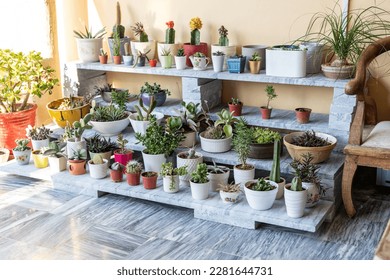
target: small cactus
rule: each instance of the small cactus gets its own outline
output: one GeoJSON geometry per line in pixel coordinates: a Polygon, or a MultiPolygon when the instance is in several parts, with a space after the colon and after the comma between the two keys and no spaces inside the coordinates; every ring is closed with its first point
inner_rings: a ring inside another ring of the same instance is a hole
{"type": "Polygon", "coordinates": [[[228,34],[228,30],[222,25],[218,30],[220,36],[219,39],[219,45],[222,46],[229,46],[229,40],[227,36],[228,34]]]}
{"type": "Polygon", "coordinates": [[[125,28],[122,24],[121,26],[121,13],[120,6],[119,2],[117,2],[116,9],[116,23],[113,27],[113,31],[112,29],[113,34],[118,34],[119,36],[119,38],[124,38],[125,28]]]}
{"type": "Polygon", "coordinates": [[[172,21],[170,21],[165,24],[169,27],[166,30],[165,43],[168,44],[174,44],[175,42],[175,30],[173,29],[174,25],[174,22],[172,21]]]}
{"type": "Polygon", "coordinates": [[[139,34],[140,38],[139,41],[142,42],[148,42],[148,36],[144,29],[144,27],[142,23],[140,22],[138,22],[135,24],[136,25],[131,27],[137,37],[139,34]]]}
{"type": "Polygon", "coordinates": [[[192,18],[190,22],[191,34],[190,32],[191,38],[191,45],[200,45],[200,30],[202,27],[202,23],[200,19],[201,18],[196,17],[194,18],[192,18]]]}
{"type": "Polygon", "coordinates": [[[301,178],[297,177],[294,177],[292,180],[290,190],[295,191],[303,191],[301,178]]]}
{"type": "Polygon", "coordinates": [[[96,156],[95,154],[92,160],[93,164],[102,164],[104,163],[103,159],[101,155],[96,154],[96,156]]]}

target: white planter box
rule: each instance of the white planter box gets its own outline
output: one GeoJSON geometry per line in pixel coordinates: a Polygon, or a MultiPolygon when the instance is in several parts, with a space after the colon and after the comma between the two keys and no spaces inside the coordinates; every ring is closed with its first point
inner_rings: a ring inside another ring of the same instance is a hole
{"type": "Polygon", "coordinates": [[[297,49],[295,50],[284,50],[281,48],[270,48],[266,50],[266,75],[282,77],[306,77],[306,50],[297,49]]]}

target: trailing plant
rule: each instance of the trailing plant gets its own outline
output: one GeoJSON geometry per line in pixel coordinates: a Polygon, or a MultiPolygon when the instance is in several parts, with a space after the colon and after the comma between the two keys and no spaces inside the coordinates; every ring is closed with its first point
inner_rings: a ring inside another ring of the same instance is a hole
{"type": "Polygon", "coordinates": [[[232,182],[228,184],[219,184],[219,188],[217,188],[217,191],[221,191],[229,193],[232,193],[241,192],[240,184],[236,184],[232,182]]]}
{"type": "Polygon", "coordinates": [[[151,84],[150,84],[147,82],[145,82],[144,85],[141,86],[140,93],[145,93],[149,95],[149,96],[154,95],[158,93],[159,93],[163,92],[169,96],[171,94],[169,90],[167,89],[162,89],[160,84],[155,83],[151,84]]]}
{"type": "Polygon", "coordinates": [[[207,172],[213,174],[223,174],[228,172],[229,170],[229,168],[225,166],[218,166],[214,160],[213,161],[213,165],[208,165],[207,168],[207,172]]]}
{"type": "Polygon", "coordinates": [[[145,32],[143,24],[141,22],[137,22],[136,21],[135,26],[131,26],[131,28],[135,34],[135,36],[139,36],[139,41],[142,42],[147,42],[149,41],[147,33],[145,32]]]}
{"type": "Polygon", "coordinates": [[[42,154],[45,156],[49,156],[58,158],[62,157],[66,157],[65,153],[66,143],[62,142],[64,141],[57,140],[55,141],[51,141],[49,144],[49,149],[48,149],[42,154]]]}
{"type": "Polygon", "coordinates": [[[142,164],[136,160],[130,160],[126,165],[126,173],[131,174],[138,174],[142,172],[143,165],[142,164]]]}
{"type": "Polygon", "coordinates": [[[212,55],[217,56],[223,56],[226,54],[224,52],[220,51],[215,51],[217,52],[213,52],[212,55]]]}
{"type": "Polygon", "coordinates": [[[86,142],[88,151],[92,152],[93,153],[103,153],[107,152],[112,151],[118,148],[117,144],[113,142],[112,143],[110,138],[108,138],[108,139],[98,134],[95,134],[94,136],[87,138],[83,138],[86,142]]]}
{"type": "Polygon", "coordinates": [[[317,136],[314,130],[310,130],[312,131],[306,131],[302,134],[293,138],[292,140],[292,144],[295,145],[305,147],[321,147],[331,145],[331,143],[326,139],[317,136]]]}
{"type": "Polygon", "coordinates": [[[74,151],[73,152],[72,156],[69,157],[70,160],[86,160],[87,158],[87,151],[84,149],[78,149],[74,151]]]}
{"type": "Polygon", "coordinates": [[[256,182],[252,183],[250,186],[252,190],[257,191],[270,191],[275,189],[276,187],[267,181],[263,178],[258,178],[256,182]]]}
{"type": "Polygon", "coordinates": [[[246,121],[244,118],[240,118],[238,122],[236,123],[235,128],[235,135],[234,133],[232,144],[233,142],[233,149],[237,152],[239,161],[240,161],[241,165],[241,169],[248,169],[247,163],[246,163],[250,150],[250,145],[252,142],[252,131],[250,127],[248,126],[246,121]]]}
{"type": "Polygon", "coordinates": [[[254,52],[251,57],[250,61],[260,61],[261,59],[261,58],[258,53],[259,52],[254,52]]]}
{"type": "Polygon", "coordinates": [[[136,119],[139,121],[149,121],[154,117],[155,117],[152,113],[155,108],[157,103],[155,99],[154,100],[154,95],[151,95],[150,98],[150,106],[145,106],[141,97],[139,97],[139,105],[135,105],[134,107],[137,113],[137,115],[136,119]],[[144,113],[141,112],[143,111],[144,113]]]}
{"type": "Polygon", "coordinates": [[[240,98],[236,98],[232,97],[230,102],[229,103],[229,104],[234,105],[239,105],[243,103],[238,99],[240,98]]]}
{"type": "Polygon", "coordinates": [[[125,31],[125,27],[122,25],[121,24],[121,14],[120,5],[118,1],[117,0],[116,11],[116,23],[113,27],[112,32],[113,32],[113,36],[114,38],[116,33],[117,34],[119,35],[119,38],[124,38],[125,31]]]}
{"type": "Polygon", "coordinates": [[[302,184],[302,182],[300,178],[298,177],[294,177],[292,180],[290,190],[295,191],[303,191],[302,184]]]}
{"type": "Polygon", "coordinates": [[[191,182],[200,184],[207,183],[209,180],[207,176],[207,165],[204,163],[198,163],[196,167],[196,170],[191,173],[191,182]]]}
{"type": "Polygon", "coordinates": [[[279,183],[283,180],[281,180],[280,171],[280,160],[281,144],[280,139],[278,139],[274,141],[274,142],[273,162],[269,178],[272,181],[279,183]]]}
{"type": "Polygon", "coordinates": [[[104,38],[102,37],[106,34],[105,27],[104,27],[95,33],[93,33],[92,28],[91,26],[89,30],[86,25],[85,28],[85,32],[81,31],[73,31],[76,38],[83,39],[93,39],[104,38]]]}
{"type": "Polygon", "coordinates": [[[165,162],[167,163],[163,163],[161,168],[160,175],[164,177],[171,176],[176,176],[174,175],[182,176],[186,175],[188,173],[186,165],[180,167],[174,168],[172,162],[165,162]]]}
{"type": "Polygon", "coordinates": [[[112,104],[106,106],[92,107],[91,112],[92,116],[91,120],[93,121],[100,122],[109,122],[121,120],[127,118],[128,116],[127,112],[122,108],[116,106],[112,104]]]}
{"type": "Polygon", "coordinates": [[[269,129],[267,128],[256,127],[252,127],[253,132],[252,133],[252,143],[260,144],[264,144],[273,143],[277,140],[279,140],[282,138],[281,137],[280,133],[277,132],[269,129]]]}
{"type": "Polygon", "coordinates": [[[199,131],[200,126],[201,122],[205,121],[206,117],[204,111],[199,108],[200,104],[191,102],[185,103],[187,102],[182,101],[180,110],[176,109],[175,110],[175,111],[179,116],[181,120],[184,130],[189,131],[191,130],[196,132],[199,131]]]}
{"type": "Polygon", "coordinates": [[[103,164],[104,162],[103,157],[100,155],[96,154],[96,156],[95,154],[90,162],[92,164],[103,164]]]}
{"type": "Polygon", "coordinates": [[[125,147],[128,142],[128,140],[123,137],[123,134],[119,134],[116,141],[118,146],[119,146],[119,153],[122,154],[126,154],[128,150],[129,149],[125,149],[127,148],[125,147]]]}
{"type": "Polygon", "coordinates": [[[228,31],[223,25],[218,29],[219,37],[219,46],[229,46],[229,40],[227,34],[228,36],[228,31]]]}
{"type": "Polygon", "coordinates": [[[165,35],[165,43],[168,44],[174,44],[175,42],[175,31],[173,27],[174,27],[174,23],[173,21],[169,21],[167,22],[166,23],[167,27],[165,35]]]}
{"type": "Polygon", "coordinates": [[[32,127],[30,124],[26,129],[26,137],[30,138],[33,140],[44,140],[49,138],[50,133],[52,133],[52,132],[49,128],[45,127],[43,124],[39,127],[35,127],[37,126],[32,127]]]}
{"type": "Polygon", "coordinates": [[[31,150],[31,148],[27,146],[29,144],[30,140],[28,139],[17,139],[15,140],[16,146],[13,150],[16,151],[22,151],[31,150]]]}
{"type": "Polygon", "coordinates": [[[265,88],[265,90],[267,98],[267,103],[266,108],[271,109],[271,107],[269,105],[271,100],[275,99],[277,97],[277,93],[276,95],[275,90],[273,86],[271,85],[267,85],[265,88]]]}
{"type": "Polygon", "coordinates": [[[183,48],[179,48],[177,51],[176,56],[180,57],[185,56],[184,49],[183,48]]]}
{"type": "Polygon", "coordinates": [[[299,160],[293,160],[290,164],[290,166],[294,169],[294,173],[295,177],[299,177],[302,181],[303,182],[312,183],[320,187],[320,181],[321,181],[318,175],[318,173],[320,166],[312,163],[313,158],[312,154],[308,153],[304,153],[306,154],[302,154],[302,158],[299,162],[299,160]]]}
{"type": "Polygon", "coordinates": [[[190,20],[190,27],[191,31],[190,36],[191,37],[190,44],[193,45],[200,45],[200,30],[202,27],[202,22],[200,18],[199,17],[195,17],[190,20]]]}

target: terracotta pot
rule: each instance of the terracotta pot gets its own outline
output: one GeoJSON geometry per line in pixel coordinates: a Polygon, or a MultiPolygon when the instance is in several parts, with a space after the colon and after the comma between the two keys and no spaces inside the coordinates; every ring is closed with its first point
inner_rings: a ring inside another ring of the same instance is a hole
{"type": "Polygon", "coordinates": [[[142,174],[138,173],[126,173],[126,175],[127,183],[131,186],[136,186],[140,185],[140,175],[142,174]]]}
{"type": "Polygon", "coordinates": [[[157,180],[158,174],[157,172],[149,171],[147,172],[143,172],[141,173],[143,184],[145,189],[155,189],[157,184],[157,180]]]}
{"type": "Polygon", "coordinates": [[[81,175],[86,173],[86,160],[68,160],[69,167],[69,171],[71,175],[81,175]]]}
{"type": "Polygon", "coordinates": [[[200,45],[192,45],[189,43],[184,43],[183,47],[186,58],[186,65],[189,67],[193,67],[193,66],[189,57],[195,53],[198,52],[202,52],[207,58],[208,54],[208,48],[207,43],[201,42],[200,45]]]}
{"type": "Polygon", "coordinates": [[[120,153],[120,150],[115,150],[114,153],[114,161],[117,162],[118,162],[125,166],[131,159],[132,161],[133,151],[129,150],[128,149],[127,153],[123,154],[120,153]]]}
{"type": "Polygon", "coordinates": [[[108,59],[108,55],[103,56],[99,55],[99,60],[101,64],[107,64],[108,59]]]}
{"type": "Polygon", "coordinates": [[[114,64],[121,64],[121,56],[113,56],[113,60],[114,64]]]}
{"type": "Polygon", "coordinates": [[[231,112],[233,112],[233,116],[241,116],[242,112],[243,103],[242,105],[241,101],[239,104],[234,104],[228,103],[230,113],[231,112]]]}
{"type": "Polygon", "coordinates": [[[253,61],[249,60],[249,65],[250,73],[255,74],[259,74],[260,71],[261,61],[253,61]]]}
{"type": "Polygon", "coordinates": [[[269,119],[271,118],[272,108],[271,109],[264,106],[262,106],[261,108],[260,106],[261,116],[262,114],[262,119],[269,119]]]}
{"type": "Polygon", "coordinates": [[[122,168],[121,170],[114,170],[110,168],[110,177],[113,182],[122,182],[123,180],[123,172],[122,168]]]}
{"type": "Polygon", "coordinates": [[[309,108],[296,108],[295,110],[296,116],[296,120],[297,118],[298,123],[303,124],[308,123],[310,118],[310,115],[312,110],[309,108]]]}
{"type": "Polygon", "coordinates": [[[150,67],[156,67],[157,63],[157,60],[155,59],[150,59],[149,62],[150,67]]]}
{"type": "Polygon", "coordinates": [[[30,108],[19,112],[5,113],[0,113],[0,147],[6,148],[10,150],[15,147],[15,140],[21,138],[26,138],[26,130],[25,130],[28,125],[34,126],[35,124],[37,105],[35,104],[29,104],[30,108]]]}
{"type": "MultiPolygon", "coordinates": [[[[58,110],[59,105],[64,101],[64,97],[53,101],[47,104],[46,107],[50,116],[55,123],[62,128],[65,128],[67,121],[71,124],[75,121],[78,121],[90,112],[90,104],[87,104],[83,106],[68,110],[58,110]]],[[[73,97],[79,99],[83,99],[83,97],[73,97]]]]}

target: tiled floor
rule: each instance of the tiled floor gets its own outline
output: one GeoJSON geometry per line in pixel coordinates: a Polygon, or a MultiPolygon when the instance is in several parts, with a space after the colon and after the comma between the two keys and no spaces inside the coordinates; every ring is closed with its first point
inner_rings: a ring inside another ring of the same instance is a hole
{"type": "Polygon", "coordinates": [[[368,169],[359,174],[354,194],[358,207],[358,216],[352,220],[347,217],[342,206],[333,222],[324,224],[316,234],[289,230],[272,226],[262,226],[257,230],[251,230],[195,219],[192,211],[120,196],[107,195],[98,199],[80,195],[75,195],[52,189],[48,182],[12,175],[0,175],[0,259],[148,259],[373,259],[375,249],[390,217],[390,188],[373,186],[373,171],[368,169]]]}

